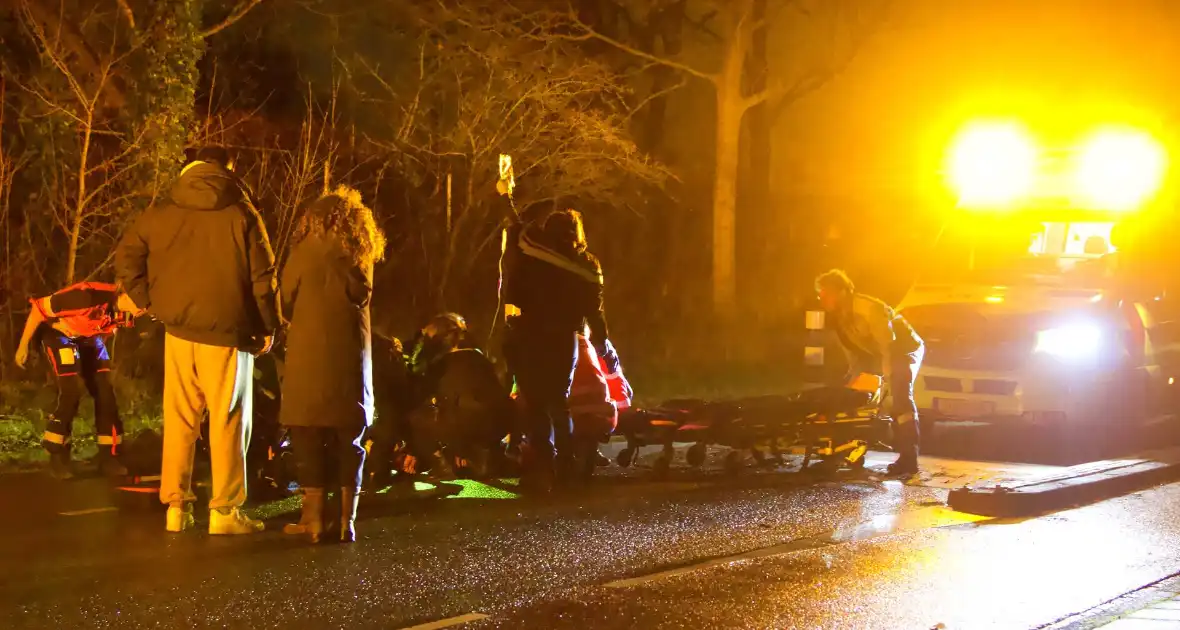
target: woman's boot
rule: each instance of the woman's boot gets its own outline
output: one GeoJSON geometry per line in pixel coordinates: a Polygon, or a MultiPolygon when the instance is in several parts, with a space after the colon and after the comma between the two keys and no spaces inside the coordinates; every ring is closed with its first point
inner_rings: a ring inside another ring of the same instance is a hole
{"type": "Polygon", "coordinates": [[[302,510],[299,522],[284,526],[284,533],[294,535],[307,535],[313,543],[319,542],[323,529],[324,501],[325,493],[323,488],[304,488],[301,505],[302,510]]]}
{"type": "Polygon", "coordinates": [[[355,542],[356,537],[355,530],[355,522],[359,499],[359,488],[351,487],[345,487],[341,489],[341,522],[340,541],[348,543],[355,542]]]}

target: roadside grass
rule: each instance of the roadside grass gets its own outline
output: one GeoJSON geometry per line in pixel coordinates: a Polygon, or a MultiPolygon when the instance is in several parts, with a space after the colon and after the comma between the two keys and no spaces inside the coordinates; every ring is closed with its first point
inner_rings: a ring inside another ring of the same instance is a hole
{"type": "MultiPolygon", "coordinates": [[[[49,415],[56,402],[56,391],[52,384],[8,381],[0,383],[0,472],[11,472],[35,469],[44,466],[48,458],[40,443],[49,415]]],[[[132,436],[143,430],[158,431],[162,425],[159,400],[136,381],[116,377],[114,383],[125,435],[132,436]]],[[[74,460],[89,459],[97,453],[92,400],[85,395],[73,425],[72,438],[74,460]]]]}

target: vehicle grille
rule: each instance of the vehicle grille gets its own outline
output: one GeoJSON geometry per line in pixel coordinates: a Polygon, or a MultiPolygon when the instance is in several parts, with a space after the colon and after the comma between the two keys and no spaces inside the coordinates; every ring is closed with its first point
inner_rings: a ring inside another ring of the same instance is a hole
{"type": "Polygon", "coordinates": [[[931,391],[952,392],[963,392],[962,381],[956,378],[924,376],[923,378],[926,389],[931,391]]]}
{"type": "Polygon", "coordinates": [[[924,361],[926,365],[948,369],[996,371],[1010,371],[1020,368],[1031,355],[1035,345],[1036,325],[1031,317],[1011,316],[985,316],[976,305],[949,304],[921,306],[907,309],[903,314],[926,343],[926,351],[924,361]]]}
{"type": "Polygon", "coordinates": [[[1015,381],[993,380],[982,379],[984,380],[974,380],[972,383],[972,392],[979,394],[1010,396],[1015,394],[1017,386],[1015,381]]]}

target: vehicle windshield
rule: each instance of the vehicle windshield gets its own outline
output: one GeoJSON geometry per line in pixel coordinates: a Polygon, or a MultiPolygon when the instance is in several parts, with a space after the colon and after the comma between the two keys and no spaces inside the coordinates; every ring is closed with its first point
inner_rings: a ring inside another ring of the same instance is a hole
{"type": "Polygon", "coordinates": [[[1109,244],[1110,226],[1090,224],[1036,224],[1015,228],[1008,226],[1004,229],[972,229],[947,230],[936,244],[927,264],[920,270],[918,281],[924,284],[975,284],[999,286],[1031,286],[1092,287],[1102,283],[1114,254],[1109,244]]]}

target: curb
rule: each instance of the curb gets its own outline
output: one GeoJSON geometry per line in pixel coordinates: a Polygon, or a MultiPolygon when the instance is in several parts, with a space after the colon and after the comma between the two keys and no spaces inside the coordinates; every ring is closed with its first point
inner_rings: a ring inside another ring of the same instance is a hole
{"type": "Polygon", "coordinates": [[[1009,518],[1032,516],[1088,504],[1120,496],[1169,482],[1180,480],[1180,448],[1172,448],[1140,454],[1124,459],[1108,460],[1069,467],[1057,474],[1018,485],[953,489],[948,496],[947,505],[954,510],[983,516],[1009,518]]]}

